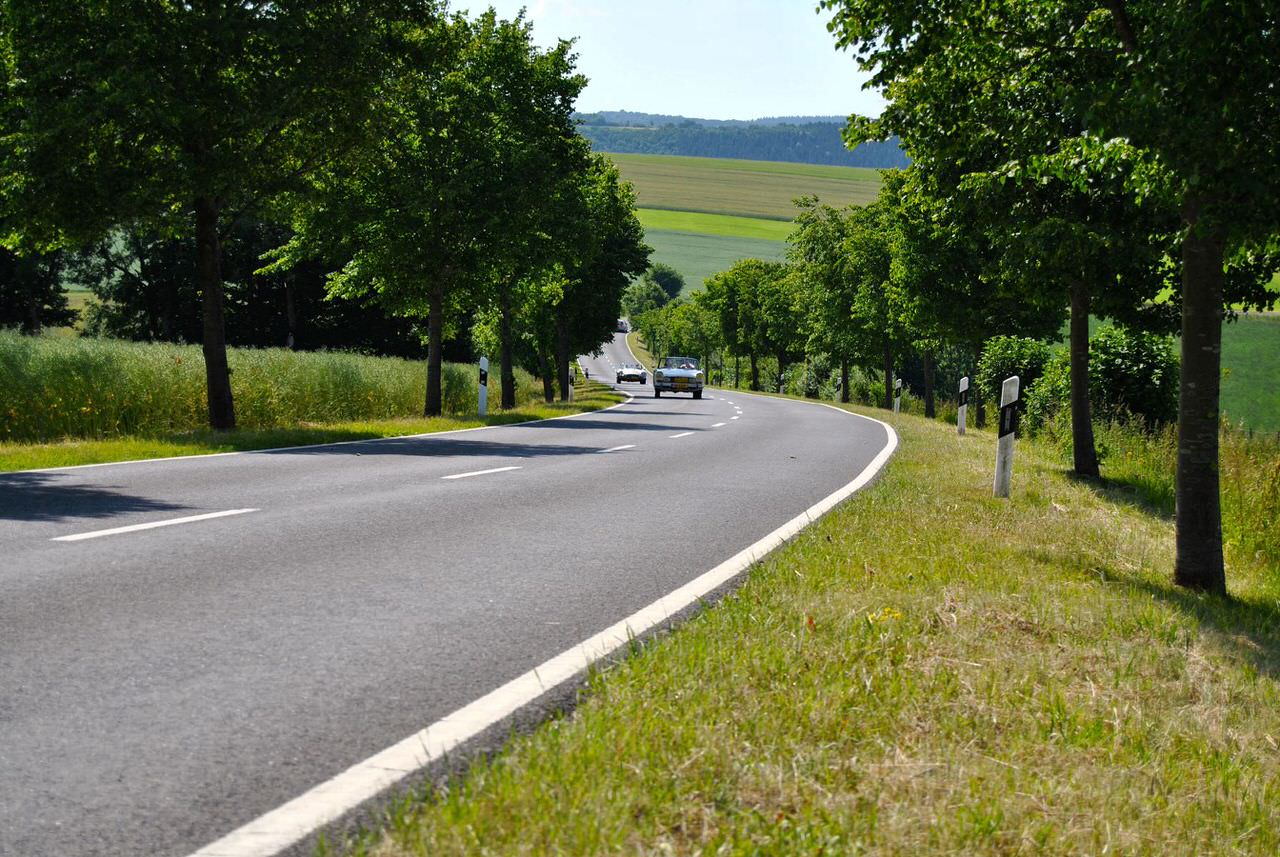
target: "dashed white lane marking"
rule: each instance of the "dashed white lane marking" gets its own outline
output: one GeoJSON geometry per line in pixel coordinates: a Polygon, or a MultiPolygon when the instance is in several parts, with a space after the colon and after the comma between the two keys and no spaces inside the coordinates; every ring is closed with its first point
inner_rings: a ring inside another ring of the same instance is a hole
{"type": "Polygon", "coordinates": [[[440,477],[445,480],[453,480],[496,473],[523,469],[519,466],[508,466],[483,470],[440,477]]]}
{"type": "Polygon", "coordinates": [[[245,508],[204,514],[113,528],[76,534],[52,538],[51,541],[71,542],[119,534],[152,529],[219,518],[244,514],[259,511],[255,508],[245,508]]]}
{"type": "Polygon", "coordinates": [[[691,431],[687,431],[670,436],[670,439],[676,439],[685,437],[695,434],[691,431]]]}
{"type": "Polygon", "coordinates": [[[713,424],[711,427],[713,428],[722,427],[728,424],[724,422],[720,422],[720,423],[713,424]]]}
{"type": "Polygon", "coordinates": [[[740,417],[740,415],[735,415],[730,418],[730,420],[738,420],[740,417]]]}
{"type": "Polygon", "coordinates": [[[608,453],[630,449],[635,448],[636,444],[628,444],[626,445],[622,445],[606,449],[601,451],[603,453],[608,453]]]}
{"type": "Polygon", "coordinates": [[[884,447],[851,482],[721,564],[620,621],[382,751],[362,761],[286,803],[193,853],[190,857],[273,857],[317,830],[450,753],[467,741],[634,640],[727,583],[869,482],[884,467],[898,444],[897,434],[886,423],[850,414],[881,426],[887,435],[884,447]]]}

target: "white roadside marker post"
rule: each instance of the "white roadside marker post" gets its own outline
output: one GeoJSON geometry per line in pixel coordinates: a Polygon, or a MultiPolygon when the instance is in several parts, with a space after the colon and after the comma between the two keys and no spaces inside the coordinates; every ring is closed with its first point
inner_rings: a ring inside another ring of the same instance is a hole
{"type": "Polygon", "coordinates": [[[969,394],[969,378],[966,376],[960,380],[959,391],[959,401],[957,423],[957,427],[958,435],[964,436],[966,431],[967,411],[967,405],[969,394]]]}
{"type": "Polygon", "coordinates": [[[900,413],[902,390],[902,380],[898,377],[894,382],[894,388],[893,411],[896,415],[900,413]]]}
{"type": "Polygon", "coordinates": [[[1000,401],[998,446],[994,484],[994,496],[1006,498],[1010,496],[1011,477],[1014,455],[1014,443],[1018,420],[1017,404],[1019,396],[1020,381],[1018,376],[1012,376],[1003,382],[1000,401]]]}
{"type": "Polygon", "coordinates": [[[481,356],[479,362],[478,412],[481,417],[487,416],[487,386],[489,362],[487,357],[481,356]]]}

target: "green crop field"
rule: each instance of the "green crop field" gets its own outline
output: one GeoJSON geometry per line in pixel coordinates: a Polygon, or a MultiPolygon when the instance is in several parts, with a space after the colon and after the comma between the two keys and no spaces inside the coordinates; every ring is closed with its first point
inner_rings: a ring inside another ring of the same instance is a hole
{"type": "Polygon", "coordinates": [[[793,229],[789,222],[776,220],[673,210],[639,209],[637,213],[647,233],[654,230],[682,232],[777,241],[785,241],[793,229]]]}
{"type": "Polygon", "coordinates": [[[627,180],[635,184],[647,243],[654,247],[653,261],[669,264],[685,276],[688,291],[699,289],[704,279],[743,258],[784,259],[795,197],[812,194],[831,204],[864,203],[874,198],[881,184],[877,170],[799,164],[692,157],[610,154],[627,180]]]}
{"type": "Polygon", "coordinates": [[[1222,353],[1223,377],[1221,394],[1223,411],[1231,422],[1259,430],[1280,432],[1280,315],[1259,315],[1251,314],[1225,326],[1223,330],[1222,353]]]}
{"type": "Polygon", "coordinates": [[[793,199],[804,195],[813,195],[830,204],[866,203],[875,198],[880,186],[879,171],[871,169],[695,157],[611,154],[610,158],[617,164],[624,178],[636,186],[638,205],[643,208],[699,212],[789,221],[795,214],[793,199]]]}
{"type": "Polygon", "coordinates": [[[644,240],[655,249],[651,261],[664,263],[673,267],[685,277],[687,293],[701,288],[705,278],[728,268],[737,260],[745,258],[757,258],[769,260],[781,260],[787,251],[784,241],[746,238],[720,235],[649,229],[644,240]]]}

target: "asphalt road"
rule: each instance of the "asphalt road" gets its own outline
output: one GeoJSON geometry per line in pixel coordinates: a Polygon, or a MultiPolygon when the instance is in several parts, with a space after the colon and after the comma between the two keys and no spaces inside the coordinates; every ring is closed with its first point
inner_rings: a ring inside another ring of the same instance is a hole
{"type": "MultiPolygon", "coordinates": [[[[724,392],[652,399],[651,388],[627,384],[636,399],[612,410],[570,419],[434,436],[246,454],[0,475],[0,855],[186,855],[606,627],[717,564],[852,480],[887,443],[882,426],[822,407],[724,392]],[[235,513],[146,530],[128,527],[226,512],[235,513]],[[114,534],[61,540],[121,528],[114,534]]],[[[612,365],[630,359],[620,336],[600,357],[583,359],[592,376],[613,380],[612,365]]]]}

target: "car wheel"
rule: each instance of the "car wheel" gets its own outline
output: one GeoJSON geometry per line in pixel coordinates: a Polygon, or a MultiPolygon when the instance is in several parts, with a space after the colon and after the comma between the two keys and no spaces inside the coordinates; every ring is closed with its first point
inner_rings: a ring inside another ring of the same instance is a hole
{"type": "Polygon", "coordinates": [[[647,383],[647,376],[643,375],[642,375],[640,379],[640,383],[644,384],[647,383]]]}
{"type": "Polygon", "coordinates": [[[661,394],[659,390],[655,388],[654,393],[654,398],[660,398],[661,394]]]}
{"type": "Polygon", "coordinates": [[[696,399],[701,399],[702,397],[702,391],[698,390],[693,392],[693,398],[696,399]]]}

